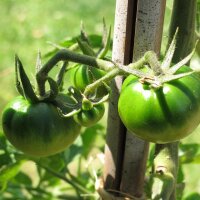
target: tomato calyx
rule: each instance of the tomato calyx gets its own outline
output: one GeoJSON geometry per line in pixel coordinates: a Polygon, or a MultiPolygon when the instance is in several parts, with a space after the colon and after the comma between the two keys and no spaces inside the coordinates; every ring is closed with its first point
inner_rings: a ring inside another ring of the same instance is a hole
{"type": "Polygon", "coordinates": [[[110,95],[106,95],[100,98],[86,98],[84,94],[82,94],[79,90],[72,86],[68,88],[68,95],[72,97],[74,101],[74,103],[68,103],[60,101],[59,103],[56,101],[55,100],[56,105],[58,108],[60,112],[63,117],[70,117],[75,115],[82,111],[88,111],[93,109],[94,107],[99,105],[102,104],[108,100],[109,96],[110,95]],[[68,108],[71,110],[67,113],[63,111],[64,109],[62,108],[68,108]]]}
{"type": "Polygon", "coordinates": [[[195,52],[196,47],[198,43],[198,40],[196,43],[195,47],[191,53],[176,64],[172,66],[172,59],[175,51],[176,43],[176,39],[178,30],[177,30],[172,41],[164,58],[162,62],[159,61],[155,52],[151,51],[146,52],[144,56],[144,58],[146,62],[143,68],[137,69],[139,68],[130,68],[129,66],[125,66],[116,64],[117,67],[126,73],[131,74],[139,78],[140,83],[146,83],[150,84],[150,86],[154,88],[158,88],[162,87],[164,83],[179,79],[192,74],[192,73],[196,73],[200,71],[200,70],[196,69],[192,69],[188,67],[189,70],[185,72],[186,71],[181,72],[177,74],[178,71],[190,61],[195,52]],[[147,69],[145,73],[143,71],[144,68],[147,69]]]}
{"type": "Polygon", "coordinates": [[[16,83],[16,87],[18,91],[20,94],[21,95],[26,98],[29,102],[34,103],[38,102],[39,100],[35,93],[27,75],[26,74],[23,66],[21,61],[20,60],[16,54],[15,59],[15,67],[16,83]]]}
{"type": "MultiPolygon", "coordinates": [[[[16,81],[16,86],[17,90],[21,96],[22,96],[31,103],[37,103],[41,101],[43,101],[50,102],[54,100],[58,94],[59,90],[58,85],[51,77],[47,77],[45,82],[47,81],[50,89],[42,96],[37,96],[35,91],[34,90],[35,87],[32,85],[25,71],[21,61],[17,55],[15,57],[15,74],[16,78],[15,83],[16,81]]],[[[39,65],[35,66],[38,67],[38,66],[39,65]]]]}

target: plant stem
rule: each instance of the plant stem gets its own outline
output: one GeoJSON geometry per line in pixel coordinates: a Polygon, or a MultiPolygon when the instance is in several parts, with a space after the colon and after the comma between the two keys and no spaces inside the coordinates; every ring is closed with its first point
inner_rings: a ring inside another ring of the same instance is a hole
{"type": "MultiPolygon", "coordinates": [[[[171,40],[172,39],[177,28],[178,27],[179,29],[176,46],[176,53],[175,53],[173,58],[173,62],[176,63],[180,60],[188,55],[192,50],[194,46],[195,34],[195,23],[196,13],[197,1],[195,0],[175,0],[173,6],[172,18],[171,19],[169,34],[169,39],[171,40]]],[[[170,44],[170,41],[167,43],[170,44]]]]}
{"type": "Polygon", "coordinates": [[[71,186],[75,188],[75,190],[83,193],[86,194],[90,193],[91,192],[84,187],[74,180],[73,181],[69,179],[65,176],[57,172],[46,166],[41,165],[41,164],[38,163],[36,164],[43,168],[48,172],[58,178],[66,182],[71,185],[71,186]]]}
{"type": "Polygon", "coordinates": [[[153,200],[162,199],[167,200],[172,199],[176,199],[175,197],[174,188],[176,185],[177,168],[178,164],[178,153],[177,155],[178,147],[178,142],[174,143],[164,144],[157,144],[156,147],[155,152],[155,156],[153,170],[154,182],[152,188],[152,198],[153,200]]]}
{"type": "Polygon", "coordinates": [[[48,192],[47,191],[42,189],[38,187],[34,187],[26,185],[12,184],[8,185],[12,188],[22,189],[20,190],[24,189],[23,190],[25,189],[29,191],[29,192],[33,192],[31,191],[35,192],[39,193],[37,194],[43,195],[43,194],[47,196],[49,196],[52,194],[48,192]]]}
{"type": "Polygon", "coordinates": [[[105,60],[100,59],[90,56],[84,55],[65,49],[61,49],[42,67],[36,75],[36,78],[38,86],[38,92],[40,96],[43,96],[45,93],[45,82],[48,74],[51,69],[60,61],[70,61],[74,62],[88,65],[93,66],[106,71],[110,71],[111,70],[115,67],[113,63],[105,60]]]}
{"type": "Polygon", "coordinates": [[[125,66],[117,64],[116,65],[117,68],[115,68],[107,73],[106,75],[89,85],[85,88],[84,95],[86,96],[90,93],[91,93],[97,88],[105,83],[106,83],[110,81],[115,77],[118,75],[125,75],[129,73],[131,73],[141,78],[145,76],[145,74],[138,70],[140,68],[147,62],[151,56],[148,57],[148,59],[145,59],[145,54],[143,57],[136,62],[134,63],[132,63],[127,66],[125,66]]]}
{"type": "MultiPolygon", "coordinates": [[[[87,95],[89,91],[93,91],[96,87],[104,83],[102,81],[106,82],[112,79],[122,71],[123,71],[123,67],[120,69],[113,69],[116,67],[114,63],[113,62],[100,59],[90,56],[79,54],[72,51],[66,49],[62,49],[57,52],[37,73],[36,76],[38,87],[38,92],[41,97],[45,94],[45,82],[47,78],[47,76],[51,69],[60,61],[66,61],[64,62],[70,61],[74,62],[88,65],[102,69],[109,72],[108,74],[100,80],[100,79],[92,85],[87,87],[85,92],[87,95]]],[[[140,68],[145,62],[145,58],[143,57],[135,63],[131,64],[127,67],[134,68],[140,68]]],[[[131,71],[136,73],[135,74],[139,76],[141,72],[137,71],[131,71]]]]}
{"type": "Polygon", "coordinates": [[[84,95],[87,96],[88,96],[88,94],[93,92],[95,89],[107,82],[113,79],[113,78],[123,72],[118,68],[116,68],[109,72],[104,76],[93,83],[89,85],[85,88],[84,95]]]}

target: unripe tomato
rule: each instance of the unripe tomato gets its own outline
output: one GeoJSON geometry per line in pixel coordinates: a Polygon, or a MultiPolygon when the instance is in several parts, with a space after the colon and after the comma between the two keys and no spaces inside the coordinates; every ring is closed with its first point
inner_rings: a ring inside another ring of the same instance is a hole
{"type": "MultiPolygon", "coordinates": [[[[80,125],[77,124],[72,117],[70,118],[66,118],[62,117],[55,106],[51,103],[41,102],[33,104],[29,103],[27,100],[20,96],[19,96],[7,105],[3,112],[2,119],[3,132],[12,145],[26,154],[37,157],[48,156],[62,151],[74,142],[80,132],[80,125]]],[[[66,97],[64,98],[70,100],[70,97],[66,97]]]]}
{"type": "MultiPolygon", "coordinates": [[[[97,80],[106,74],[106,72],[102,70],[98,69],[97,68],[85,65],[79,65],[73,69],[71,75],[71,79],[73,84],[78,90],[83,91],[84,91],[87,86],[88,85],[92,83],[96,80],[97,80]]],[[[103,95],[107,94],[107,91],[105,87],[104,86],[100,86],[97,91],[99,96],[103,96],[103,95]]]]}
{"type": "MultiPolygon", "coordinates": [[[[163,86],[157,89],[152,87],[148,84],[142,84],[136,77],[131,75],[124,81],[118,104],[118,109],[120,117],[127,129],[140,138],[155,143],[167,143],[179,140],[190,134],[200,123],[200,78],[195,74],[191,74],[191,75],[163,84],[163,86]]],[[[188,71],[184,67],[179,71],[188,71]]]]}
{"type": "Polygon", "coordinates": [[[82,126],[88,127],[93,125],[95,124],[103,117],[105,110],[104,104],[98,104],[100,105],[96,105],[91,108],[92,109],[86,110],[81,110],[78,114],[74,116],[75,121],[81,125],[82,126]]]}

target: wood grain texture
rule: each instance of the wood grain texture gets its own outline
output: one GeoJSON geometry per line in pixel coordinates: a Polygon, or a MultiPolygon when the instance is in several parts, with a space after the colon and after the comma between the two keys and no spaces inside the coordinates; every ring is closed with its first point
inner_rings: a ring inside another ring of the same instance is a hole
{"type": "MultiPolygon", "coordinates": [[[[165,0],[139,0],[137,6],[137,10],[135,28],[134,40],[133,57],[133,61],[135,61],[142,57],[147,50],[152,50],[159,54],[160,50],[162,34],[165,8],[166,2],[165,0]]],[[[127,132],[125,147],[124,159],[122,176],[121,185],[121,191],[133,196],[141,198],[143,195],[144,179],[146,168],[146,162],[148,155],[148,150],[149,146],[148,142],[146,142],[137,138],[131,133],[127,132]]]]}

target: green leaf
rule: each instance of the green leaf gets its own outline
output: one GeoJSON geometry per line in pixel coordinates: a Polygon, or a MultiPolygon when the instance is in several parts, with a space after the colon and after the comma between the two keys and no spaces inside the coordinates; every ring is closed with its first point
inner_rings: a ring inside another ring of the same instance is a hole
{"type": "Polygon", "coordinates": [[[87,42],[83,41],[82,40],[78,38],[77,41],[80,48],[82,52],[86,55],[87,55],[95,57],[96,56],[95,53],[92,48],[87,42]]]}
{"type": "Polygon", "coordinates": [[[62,170],[65,166],[65,164],[63,160],[63,155],[61,154],[57,154],[52,156],[41,158],[38,160],[40,161],[36,161],[36,164],[43,166],[49,166],[47,167],[58,172],[62,170]]]}
{"type": "Polygon", "coordinates": [[[100,136],[98,135],[103,135],[102,132],[104,131],[104,127],[102,125],[98,124],[95,125],[86,129],[85,130],[81,135],[81,136],[83,143],[83,152],[82,154],[86,159],[89,153],[90,153],[91,149],[95,147],[97,139],[100,136]]]}
{"type": "Polygon", "coordinates": [[[75,142],[76,143],[74,143],[69,147],[71,148],[66,149],[64,152],[64,160],[66,165],[70,163],[78,156],[82,155],[83,148],[83,144],[82,139],[81,137],[78,137],[75,142]]]}
{"type": "Polygon", "coordinates": [[[189,195],[184,199],[187,200],[200,200],[200,194],[198,193],[193,193],[189,195]]]}
{"type": "Polygon", "coordinates": [[[18,185],[19,183],[22,184],[29,186],[33,185],[32,184],[32,179],[26,174],[20,171],[15,177],[14,180],[18,185]]]}
{"type": "Polygon", "coordinates": [[[61,172],[65,167],[65,165],[64,158],[62,154],[58,154],[48,157],[41,158],[37,161],[38,160],[35,160],[38,171],[40,174],[40,182],[44,182],[44,183],[49,185],[50,186],[55,186],[59,184],[60,182],[60,180],[56,177],[46,171],[45,167],[47,167],[52,170],[57,172],[61,172]]]}
{"type": "Polygon", "coordinates": [[[0,168],[4,165],[6,165],[12,162],[12,160],[11,156],[13,155],[12,153],[8,151],[8,144],[6,138],[2,135],[0,133],[0,168]]]}
{"type": "Polygon", "coordinates": [[[95,48],[100,48],[102,44],[102,36],[96,34],[92,34],[88,36],[89,39],[92,47],[95,48]]]}
{"type": "Polygon", "coordinates": [[[192,143],[194,144],[180,144],[179,153],[180,162],[183,164],[192,163],[200,163],[200,144],[192,143]]]}
{"type": "Polygon", "coordinates": [[[68,37],[61,41],[57,44],[52,42],[47,42],[50,44],[54,47],[55,47],[53,50],[45,54],[44,57],[47,58],[53,56],[59,49],[72,47],[74,45],[77,43],[76,38],[77,40],[77,36],[75,37],[68,37]]]}
{"type": "Polygon", "coordinates": [[[1,166],[5,165],[9,165],[7,164],[11,163],[12,160],[7,152],[4,151],[4,153],[0,155],[0,169],[1,167],[1,166]]]}
{"type": "Polygon", "coordinates": [[[19,173],[21,166],[24,161],[20,161],[6,166],[2,169],[0,171],[0,185],[2,188],[2,190],[4,190],[6,186],[8,181],[13,178],[19,173]]]}

